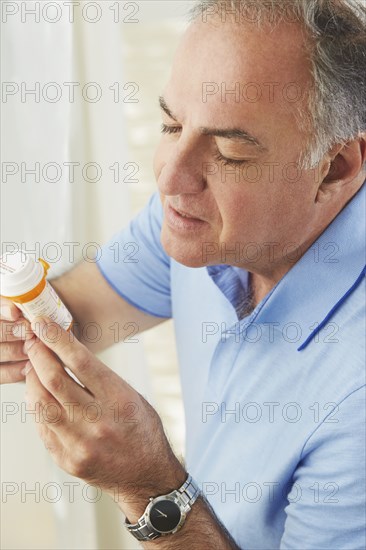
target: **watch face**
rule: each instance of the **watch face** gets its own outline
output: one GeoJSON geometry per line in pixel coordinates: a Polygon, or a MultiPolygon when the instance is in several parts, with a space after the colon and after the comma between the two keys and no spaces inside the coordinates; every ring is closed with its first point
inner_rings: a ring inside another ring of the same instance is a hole
{"type": "Polygon", "coordinates": [[[181,517],[181,512],[179,506],[175,502],[168,500],[162,500],[155,503],[150,510],[149,519],[154,529],[162,533],[168,533],[174,530],[178,525],[180,521],[181,517]]]}

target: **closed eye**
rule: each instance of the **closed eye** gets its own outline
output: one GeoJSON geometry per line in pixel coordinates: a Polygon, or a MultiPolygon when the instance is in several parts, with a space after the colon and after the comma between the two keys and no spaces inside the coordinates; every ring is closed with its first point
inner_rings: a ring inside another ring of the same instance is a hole
{"type": "MultiPolygon", "coordinates": [[[[237,166],[242,165],[248,162],[247,160],[236,160],[225,157],[218,151],[214,156],[215,160],[222,162],[226,167],[226,165],[231,166],[237,166]]],[[[181,132],[182,128],[179,126],[175,126],[167,125],[163,123],[161,126],[161,133],[166,134],[175,134],[181,132]]]]}
{"type": "Polygon", "coordinates": [[[177,126],[170,126],[163,123],[161,126],[161,132],[164,134],[173,134],[178,133],[181,131],[181,127],[177,126]]]}
{"type": "Polygon", "coordinates": [[[247,160],[236,160],[225,157],[218,151],[219,152],[215,153],[214,158],[218,161],[223,162],[223,163],[226,167],[227,165],[234,166],[239,166],[244,164],[248,162],[247,160]]]}

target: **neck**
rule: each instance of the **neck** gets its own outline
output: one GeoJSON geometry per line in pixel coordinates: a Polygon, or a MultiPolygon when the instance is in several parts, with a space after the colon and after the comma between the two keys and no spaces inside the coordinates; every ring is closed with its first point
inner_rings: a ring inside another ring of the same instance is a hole
{"type": "Polygon", "coordinates": [[[258,274],[254,273],[250,273],[249,280],[251,303],[252,309],[254,309],[272,289],[277,283],[281,277],[274,279],[268,279],[258,274]]]}

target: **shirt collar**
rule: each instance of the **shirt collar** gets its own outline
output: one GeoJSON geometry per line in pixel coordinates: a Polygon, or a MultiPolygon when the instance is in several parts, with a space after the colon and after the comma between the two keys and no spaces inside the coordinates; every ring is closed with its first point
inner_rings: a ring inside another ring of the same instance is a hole
{"type": "MultiPolygon", "coordinates": [[[[366,252],[365,243],[366,213],[366,181],[363,186],[301,258],[258,305],[252,313],[241,321],[247,324],[254,323],[279,323],[282,327],[289,323],[297,324],[301,331],[298,351],[303,350],[362,281],[365,275],[366,252]]],[[[234,267],[226,266],[207,266],[207,272],[237,311],[243,286],[234,267]]]]}

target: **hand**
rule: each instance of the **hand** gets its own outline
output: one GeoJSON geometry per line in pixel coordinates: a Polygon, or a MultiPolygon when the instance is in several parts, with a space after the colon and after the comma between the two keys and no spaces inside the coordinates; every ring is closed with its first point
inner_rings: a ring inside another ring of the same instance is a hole
{"type": "Polygon", "coordinates": [[[31,338],[33,334],[30,328],[30,324],[23,316],[21,311],[17,308],[13,302],[0,296],[0,306],[1,310],[0,317],[0,384],[15,383],[15,382],[24,381],[24,375],[22,371],[25,367],[28,358],[27,354],[23,352],[24,340],[31,338]]]}
{"type": "Polygon", "coordinates": [[[88,484],[96,485],[118,501],[121,508],[128,516],[130,521],[136,521],[143,512],[150,496],[156,496],[177,488],[185,481],[187,475],[183,467],[175,456],[166,438],[159,416],[147,401],[127,383],[98,359],[70,333],[66,332],[48,319],[38,318],[31,326],[38,337],[28,341],[26,345],[30,361],[26,370],[27,401],[33,409],[37,408],[39,418],[37,429],[46,447],[57,464],[72,475],[84,479],[88,484]],[[64,366],[68,368],[84,386],[80,385],[66,373],[64,366]]]}

